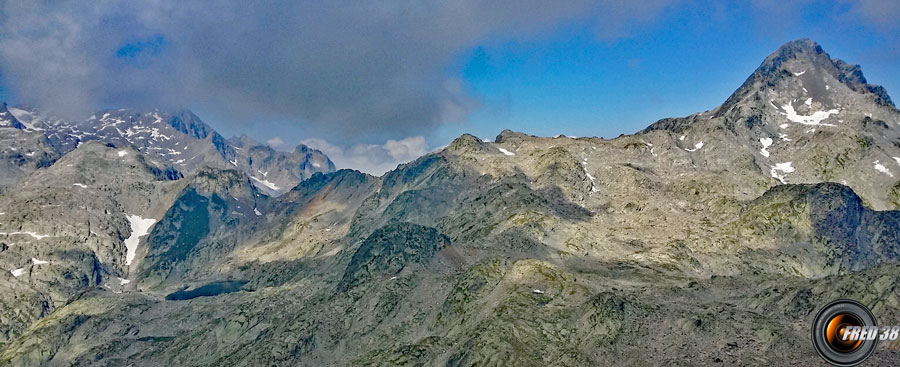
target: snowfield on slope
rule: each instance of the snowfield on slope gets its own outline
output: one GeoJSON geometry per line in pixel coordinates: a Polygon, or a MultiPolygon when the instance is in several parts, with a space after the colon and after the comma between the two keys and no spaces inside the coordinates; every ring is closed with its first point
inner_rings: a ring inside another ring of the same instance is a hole
{"type": "Polygon", "coordinates": [[[508,156],[514,156],[515,154],[501,147],[497,147],[498,150],[502,153],[508,156]]]}
{"type": "MultiPolygon", "coordinates": [[[[817,111],[810,115],[799,115],[791,104],[789,103],[782,106],[782,108],[785,112],[781,113],[790,121],[804,125],[817,126],[834,126],[829,124],[823,124],[822,121],[833,115],[840,113],[840,110],[836,109],[832,109],[827,111],[817,111]]],[[[807,101],[811,105],[811,99],[807,101]]]]}
{"type": "Polygon", "coordinates": [[[792,167],[792,162],[785,162],[783,163],[778,163],[774,166],[772,166],[770,172],[771,176],[779,180],[783,184],[787,183],[785,179],[786,178],[786,174],[791,173],[795,171],[795,167],[792,167]],[[778,172],[781,172],[785,174],[779,174],[778,172]]]}
{"type": "Polygon", "coordinates": [[[149,230],[155,222],[155,220],[151,218],[147,219],[141,217],[137,215],[126,215],[131,227],[131,234],[125,241],[127,251],[125,264],[130,265],[135,256],[140,237],[149,234],[149,230]]]}
{"type": "Polygon", "coordinates": [[[879,160],[877,160],[873,162],[875,170],[882,173],[887,175],[890,177],[894,177],[893,173],[883,165],[881,164],[879,160]]]}
{"type": "Polygon", "coordinates": [[[280,187],[266,179],[261,180],[255,177],[251,176],[250,178],[256,182],[263,185],[268,188],[276,191],[280,190],[280,187]]]}
{"type": "Polygon", "coordinates": [[[763,146],[760,152],[764,157],[768,157],[771,155],[770,154],[767,149],[773,144],[773,139],[769,138],[762,138],[761,137],[760,142],[763,146]]]}

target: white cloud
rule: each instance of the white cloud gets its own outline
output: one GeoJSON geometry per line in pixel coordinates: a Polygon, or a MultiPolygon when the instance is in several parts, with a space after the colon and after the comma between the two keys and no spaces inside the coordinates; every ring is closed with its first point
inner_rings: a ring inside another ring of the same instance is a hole
{"type": "Polygon", "coordinates": [[[277,148],[284,145],[286,143],[279,137],[274,137],[266,141],[266,144],[273,148],[277,148]]]}
{"type": "Polygon", "coordinates": [[[421,136],[416,136],[414,137],[408,137],[398,141],[394,140],[389,140],[384,144],[384,148],[388,151],[389,155],[398,161],[407,162],[424,155],[427,151],[426,140],[421,136]]]}
{"type": "Polygon", "coordinates": [[[335,145],[323,139],[307,139],[301,142],[312,148],[320,150],[326,154],[338,168],[347,168],[356,169],[369,174],[380,175],[395,168],[399,164],[409,162],[427,153],[427,144],[423,136],[414,136],[396,140],[389,140],[384,144],[359,144],[346,148],[335,145]]]}

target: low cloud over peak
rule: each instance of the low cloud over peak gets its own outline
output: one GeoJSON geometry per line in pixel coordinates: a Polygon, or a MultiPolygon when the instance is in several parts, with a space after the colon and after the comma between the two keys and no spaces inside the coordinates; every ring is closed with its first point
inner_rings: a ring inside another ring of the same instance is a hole
{"type": "Polygon", "coordinates": [[[338,168],[353,168],[369,174],[380,175],[395,168],[399,164],[412,161],[428,152],[425,138],[421,136],[414,136],[398,140],[389,140],[383,144],[359,144],[346,148],[332,144],[323,139],[305,139],[302,144],[321,151],[328,155],[338,168]]]}

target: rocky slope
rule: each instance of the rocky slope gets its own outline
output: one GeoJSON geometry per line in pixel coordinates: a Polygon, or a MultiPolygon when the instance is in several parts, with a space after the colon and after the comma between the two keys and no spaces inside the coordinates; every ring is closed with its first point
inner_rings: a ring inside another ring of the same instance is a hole
{"type": "MultiPolygon", "coordinates": [[[[121,199],[159,219],[135,254],[126,287],[110,289],[91,282],[54,309],[38,309],[45,293],[29,293],[8,304],[27,304],[36,311],[18,320],[0,348],[0,363],[15,365],[167,366],[346,365],[512,366],[655,365],[821,365],[808,340],[809,324],[818,308],[836,298],[855,298],[872,307],[879,320],[897,320],[900,313],[900,289],[896,288],[900,237],[899,183],[893,175],[900,167],[900,115],[883,89],[866,83],[859,68],[831,58],[811,40],[790,42],[771,55],[721,107],[695,115],[658,121],[642,132],[613,139],[535,137],[506,130],[490,142],[464,134],[444,149],[422,157],[378,178],[347,170],[314,174],[283,195],[270,198],[240,166],[204,168],[177,181],[161,180],[152,168],[141,179],[167,189],[153,210],[141,200],[121,199]]],[[[873,357],[874,364],[897,360],[896,351],[881,347],[873,357]]],[[[264,151],[252,152],[253,163],[283,159],[264,151]]],[[[62,246],[38,241],[31,251],[62,246]]],[[[46,170],[47,174],[71,157],[71,152],[46,170]]],[[[99,260],[112,273],[123,269],[99,260]]],[[[24,288],[17,276],[6,282],[24,288]]]]}
{"type": "Polygon", "coordinates": [[[129,281],[129,239],[134,233],[133,222],[137,219],[158,217],[171,200],[166,199],[166,189],[178,184],[172,172],[150,165],[137,150],[113,148],[96,142],[90,142],[82,145],[49,167],[38,170],[22,179],[16,188],[0,197],[0,265],[4,269],[0,286],[5,290],[0,298],[0,311],[3,315],[4,339],[18,334],[29,324],[67,303],[73,296],[89,287],[104,287],[118,290],[129,281]]]}
{"type": "Polygon", "coordinates": [[[330,161],[321,153],[301,146],[293,153],[276,152],[267,147],[247,144],[234,147],[190,112],[168,115],[160,112],[142,113],[125,110],[107,111],[81,124],[47,118],[36,112],[3,105],[0,138],[4,143],[0,203],[0,264],[4,267],[2,287],[6,290],[0,298],[0,312],[3,316],[0,337],[4,341],[21,333],[27,325],[48,314],[88,288],[101,287],[116,292],[136,288],[132,281],[145,266],[143,259],[150,258],[147,248],[139,245],[174,203],[181,205],[178,194],[184,190],[202,190],[240,180],[243,200],[251,205],[241,213],[255,218],[253,202],[266,199],[257,193],[256,185],[270,195],[277,195],[285,191],[259,173],[250,176],[244,173],[265,164],[266,172],[272,172],[271,179],[282,185],[293,185],[316,172],[335,170],[330,161]],[[248,152],[262,150],[275,159],[258,159],[248,152]],[[176,157],[193,153],[194,163],[176,157]],[[233,157],[230,164],[223,161],[225,157],[233,157]]]}

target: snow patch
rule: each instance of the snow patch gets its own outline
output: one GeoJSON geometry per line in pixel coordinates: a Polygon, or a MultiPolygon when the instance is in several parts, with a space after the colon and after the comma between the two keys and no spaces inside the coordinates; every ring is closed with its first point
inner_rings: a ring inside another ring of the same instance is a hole
{"type": "Polygon", "coordinates": [[[0,232],[0,235],[5,235],[9,236],[14,235],[28,235],[38,240],[49,237],[53,237],[51,236],[38,234],[34,232],[24,232],[19,231],[15,232],[0,232]]]}
{"type": "Polygon", "coordinates": [[[787,183],[785,179],[786,174],[792,173],[796,170],[792,166],[792,162],[785,162],[783,163],[778,163],[774,166],[772,166],[770,172],[771,176],[779,180],[783,184],[787,183]],[[780,171],[784,174],[779,174],[780,171]]]}
{"type": "MultiPolygon", "coordinates": [[[[898,163],[896,164],[900,165],[900,157],[891,157],[898,163]]],[[[1,215],[5,213],[0,213],[0,215],[1,215]]]]}
{"type": "MultiPolygon", "coordinates": [[[[806,125],[825,125],[834,126],[820,123],[832,115],[840,113],[840,110],[836,109],[832,109],[827,111],[817,111],[810,115],[799,115],[790,103],[789,103],[782,106],[785,112],[781,113],[790,121],[806,125]]],[[[811,98],[807,100],[807,104],[811,104],[811,98]]]]}
{"type": "Polygon", "coordinates": [[[33,265],[40,265],[49,264],[49,261],[42,260],[35,258],[31,258],[33,265]]]}
{"type": "Polygon", "coordinates": [[[805,70],[803,71],[802,71],[798,73],[794,73],[795,76],[800,76],[804,75],[807,71],[805,70]]]}
{"type": "Polygon", "coordinates": [[[513,156],[516,154],[514,153],[509,151],[501,147],[497,147],[498,150],[502,153],[508,156],[513,156]]]}
{"type": "Polygon", "coordinates": [[[583,170],[587,177],[591,182],[591,193],[598,192],[600,191],[594,186],[595,177],[590,174],[587,169],[586,164],[587,163],[586,158],[585,160],[582,164],[583,170]]]}
{"type": "Polygon", "coordinates": [[[127,215],[126,217],[130,223],[131,229],[131,235],[125,240],[126,250],[127,248],[125,265],[130,265],[136,254],[137,247],[139,243],[140,237],[149,234],[149,230],[155,222],[155,220],[151,218],[146,219],[136,215],[127,215]]]}
{"type": "Polygon", "coordinates": [[[313,162],[312,161],[312,166],[314,166],[316,168],[321,168],[321,165],[319,163],[313,162]]]}
{"type": "Polygon", "coordinates": [[[130,283],[132,281],[128,279],[118,278],[117,277],[118,281],[119,279],[120,285],[125,285],[130,283]]]}
{"type": "Polygon", "coordinates": [[[10,271],[11,273],[14,277],[18,277],[22,275],[25,271],[24,268],[19,268],[10,271]]]}
{"type": "MultiPolygon", "coordinates": [[[[646,143],[645,141],[645,143],[649,148],[650,146],[650,152],[652,156],[656,157],[657,155],[654,151],[654,147],[652,143],[646,143]]],[[[585,160],[586,162],[586,159],[585,160]]]]}
{"type": "Polygon", "coordinates": [[[533,292],[531,293],[536,294],[544,294],[545,292],[539,289],[535,289],[531,291],[533,292]]]}
{"type": "Polygon", "coordinates": [[[82,188],[87,188],[87,185],[80,183],[73,183],[73,186],[76,186],[82,188]]]}
{"type": "Polygon", "coordinates": [[[117,151],[119,152],[117,153],[119,157],[123,157],[127,155],[128,153],[128,152],[124,150],[119,150],[121,151],[117,151]]]}
{"type": "Polygon", "coordinates": [[[276,191],[280,189],[277,185],[267,180],[261,180],[255,177],[251,177],[251,179],[271,189],[276,191]]]}
{"type": "Polygon", "coordinates": [[[704,145],[704,143],[702,141],[695,144],[693,149],[684,149],[689,152],[693,152],[698,150],[702,148],[704,145]]]}
{"type": "Polygon", "coordinates": [[[886,167],[881,164],[879,160],[877,160],[874,162],[874,169],[889,176],[890,177],[894,177],[894,176],[886,167]]]}
{"type": "Polygon", "coordinates": [[[258,216],[262,216],[262,213],[256,208],[254,208],[254,214],[258,216]]]}
{"type": "Polygon", "coordinates": [[[763,146],[760,152],[764,157],[768,157],[771,155],[770,154],[767,150],[767,148],[771,146],[773,143],[773,139],[766,137],[768,138],[762,138],[761,137],[760,142],[763,146]]]}

